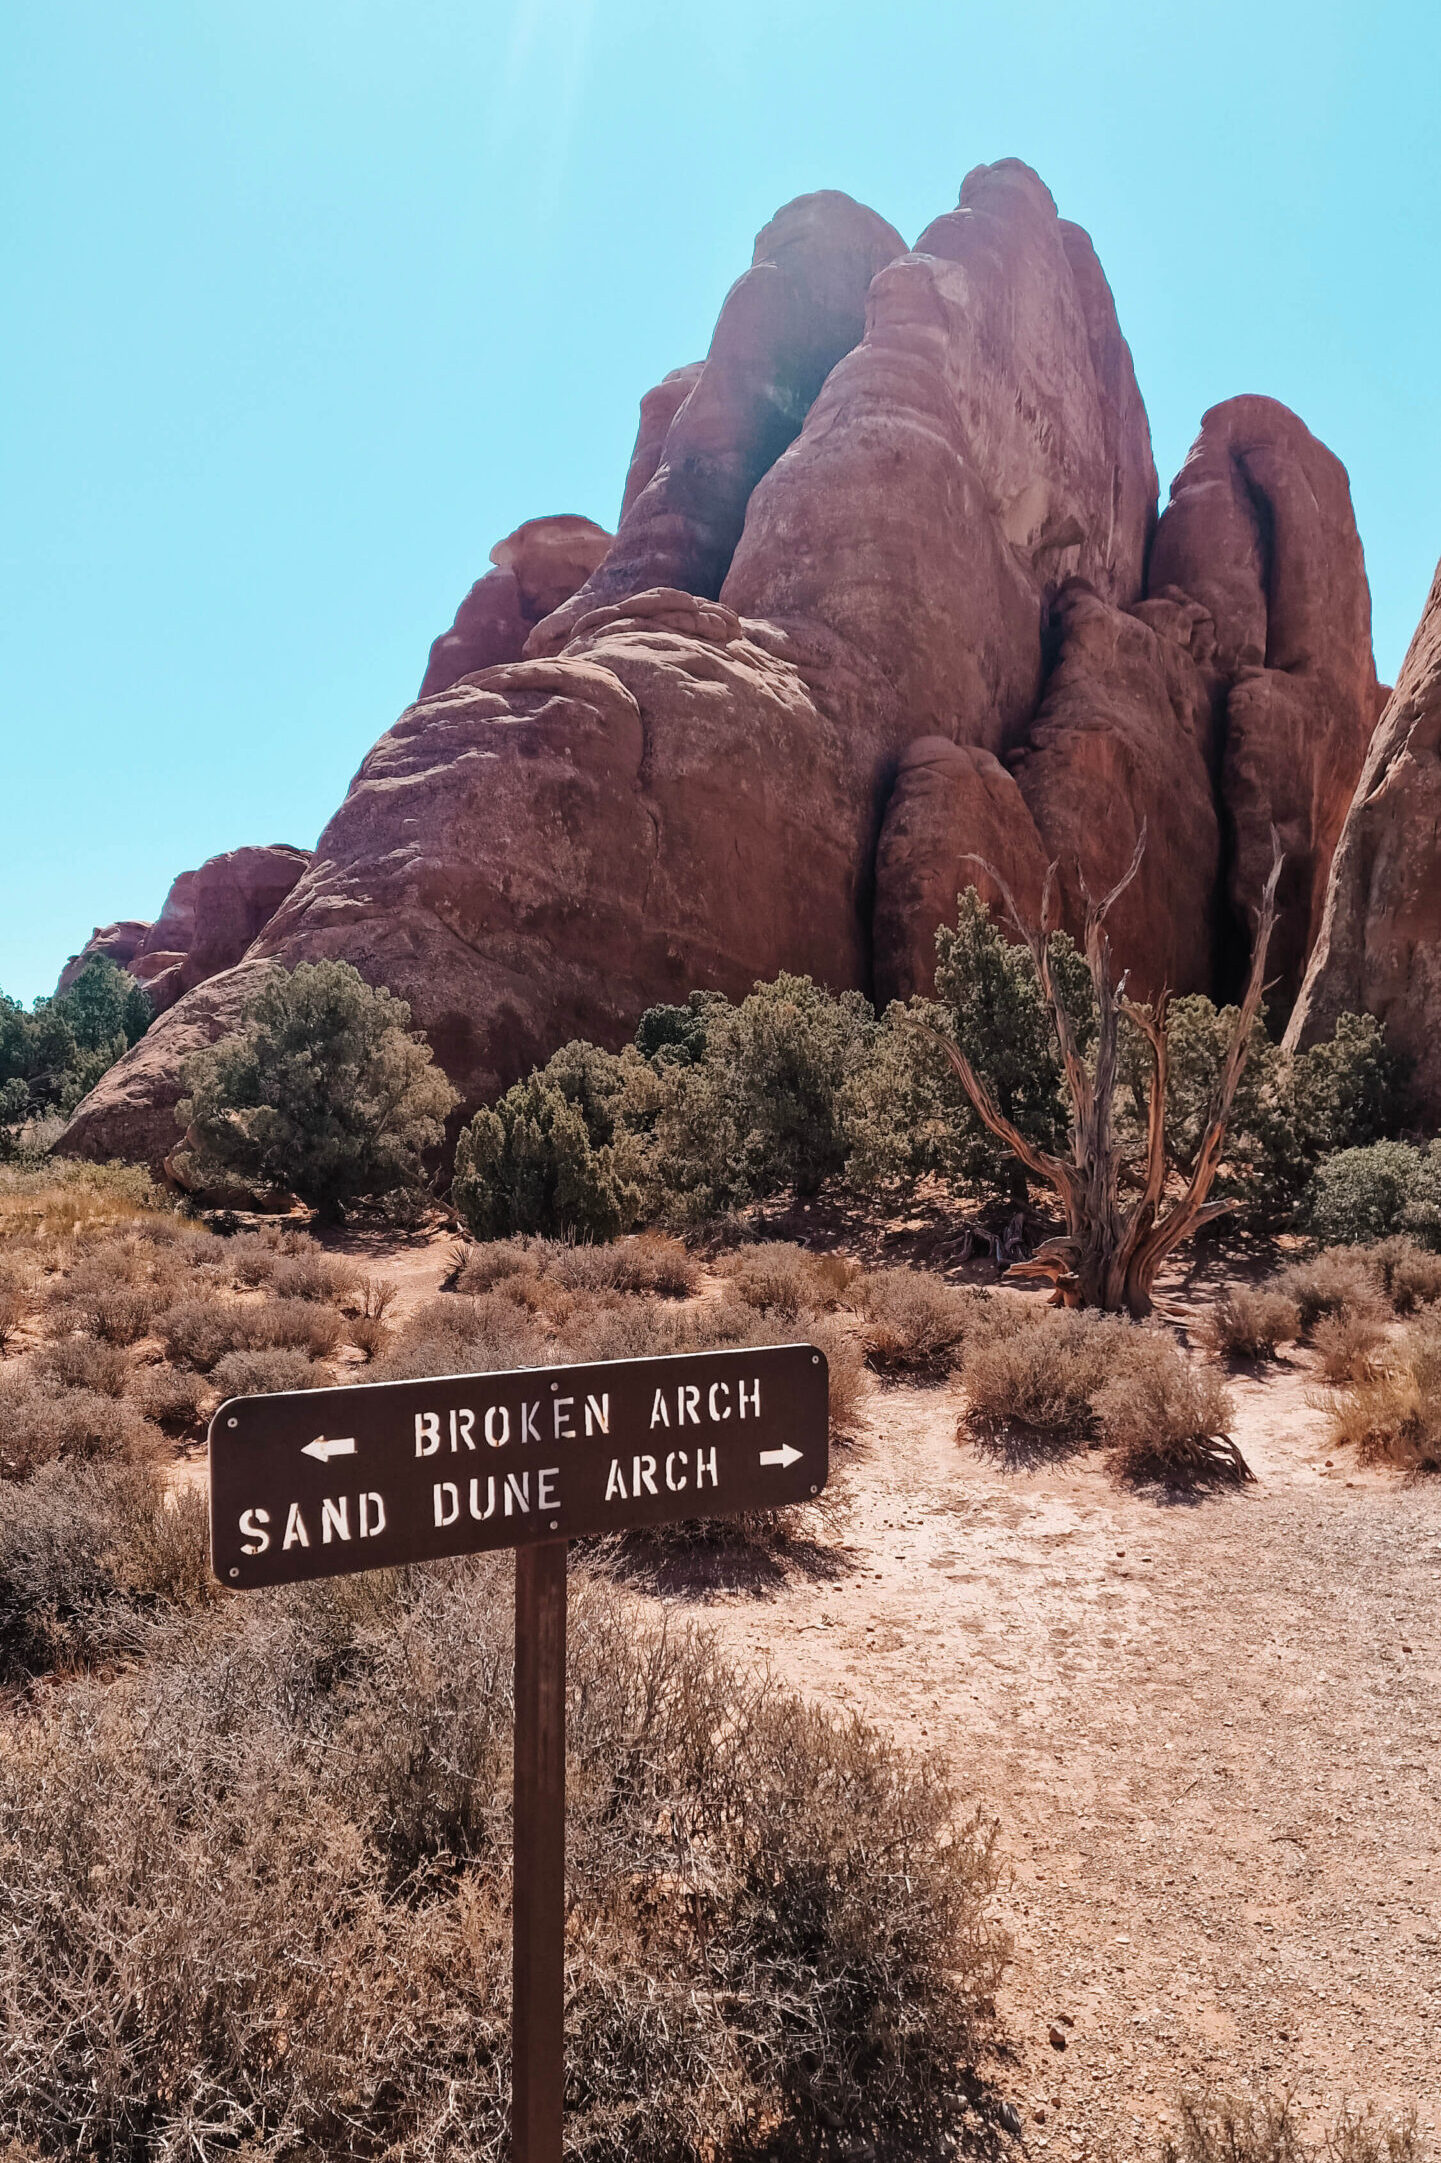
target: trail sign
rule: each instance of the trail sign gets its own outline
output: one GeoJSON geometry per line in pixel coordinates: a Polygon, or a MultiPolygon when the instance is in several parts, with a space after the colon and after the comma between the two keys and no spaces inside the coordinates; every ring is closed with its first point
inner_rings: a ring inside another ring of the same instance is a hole
{"type": "Polygon", "coordinates": [[[218,1408],[209,1435],[212,1564],[221,1583],[242,1590],[697,1517],[721,1516],[809,1500],[824,1486],[828,1471],[827,1366],[819,1350],[802,1344],[235,1398],[218,1408]]]}
{"type": "Polygon", "coordinates": [[[212,1567],[220,1581],[238,1591],[515,1546],[515,1719],[513,1830],[512,2163],[562,2163],[564,1950],[566,1543],[579,1535],[809,1501],[828,1479],[828,1369],[823,1354],[805,1344],[236,1398],[220,1406],[208,1431],[212,1567]]]}

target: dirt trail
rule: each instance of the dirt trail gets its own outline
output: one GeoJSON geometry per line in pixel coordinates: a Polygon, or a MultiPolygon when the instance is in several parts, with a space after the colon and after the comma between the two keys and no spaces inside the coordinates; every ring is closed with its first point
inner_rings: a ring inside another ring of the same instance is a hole
{"type": "Polygon", "coordinates": [[[1178,1507],[1116,1490],[1093,1455],[1016,1471],[956,1440],[957,1394],[897,1387],[877,1395],[838,1541],[844,1574],[795,1580],[778,1594],[711,1594],[703,1611],[730,1649],[830,1703],[854,1707],[901,1738],[939,1748],[968,1792],[1002,1820],[1016,1958],[1002,2004],[1017,2055],[1000,2073],[1033,2150],[1106,2160],[1150,2155],[1180,2085],[1205,2077],[1293,2089],[1305,2109],[1368,2096],[1441,2127],[1441,1869],[1436,1852],[1441,1732],[1436,1616],[1441,1580],[1441,1490],[1326,1468],[1322,1418],[1309,1405],[1300,1362],[1261,1381],[1239,1381],[1236,1436],[1258,1476],[1258,1487],[1178,1507]]]}

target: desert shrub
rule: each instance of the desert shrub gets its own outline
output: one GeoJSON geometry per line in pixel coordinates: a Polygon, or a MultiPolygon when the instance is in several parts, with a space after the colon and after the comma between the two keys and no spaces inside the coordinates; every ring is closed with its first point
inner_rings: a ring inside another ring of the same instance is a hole
{"type": "Polygon", "coordinates": [[[91,1390],[61,1388],[39,1375],[11,1371],[0,1373],[0,1480],[23,1480],[52,1458],[125,1458],[138,1461],[151,1452],[159,1438],[133,1404],[91,1390]]]}
{"type": "Polygon", "coordinates": [[[118,1398],[125,1392],[129,1369],[124,1353],[118,1346],[83,1335],[66,1335],[43,1346],[33,1358],[34,1371],[61,1388],[90,1390],[118,1398]]]}
{"type": "Polygon", "coordinates": [[[659,1232],[648,1232],[605,1246],[539,1244],[532,1250],[534,1265],[568,1289],[579,1291],[607,1289],[677,1298],[690,1297],[700,1286],[700,1267],[681,1241],[659,1232]]]}
{"type": "Polygon", "coordinates": [[[1219,1356],[1246,1359],[1273,1357],[1281,1343],[1296,1341],[1302,1334],[1302,1314],[1299,1304],[1279,1290],[1233,1286],[1219,1296],[1205,1315],[1199,1334],[1219,1356]]]}
{"type": "Polygon", "coordinates": [[[251,1310],[211,1295],[202,1295],[178,1301],[159,1318],[157,1328],[169,1360],[208,1372],[226,1353],[248,1344],[247,1323],[251,1310]]]}
{"type": "Polygon", "coordinates": [[[864,1341],[869,1362],[881,1372],[943,1373],[953,1365],[968,1330],[987,1301],[985,1294],[951,1285],[934,1273],[904,1266],[867,1273],[855,1291],[854,1302],[865,1320],[864,1341]]]}
{"type": "Polygon", "coordinates": [[[1441,1247],[1441,1144],[1433,1143],[1426,1151],[1397,1141],[1378,1141],[1369,1146],[1343,1149],[1319,1164],[1308,1197],[1308,1225],[1318,1238],[1341,1245],[1364,1244],[1404,1232],[1431,1249],[1441,1247]]]}
{"type": "Polygon", "coordinates": [[[363,1352],[368,1360],[376,1360],[390,1341],[391,1334],[382,1319],[374,1316],[360,1315],[352,1318],[348,1323],[346,1333],[349,1342],[363,1352]]]}
{"type": "Polygon", "coordinates": [[[1350,1309],[1366,1310],[1377,1304],[1378,1280],[1367,1254],[1354,1249],[1332,1248],[1304,1261],[1287,1265],[1271,1280],[1271,1287],[1277,1294],[1295,1302],[1304,1328],[1309,1331],[1321,1317],[1343,1313],[1350,1309]]]}
{"type": "Polygon", "coordinates": [[[961,1374],[971,1420],[977,1430],[994,1441],[1016,1435],[1053,1441],[1086,1439],[1096,1431],[1095,1398],[1118,1362],[1126,1356],[1139,1332],[1134,1324],[1093,1312],[1045,1307],[1019,1327],[1002,1332],[979,1332],[963,1351],[961,1374]]]}
{"type": "Polygon", "coordinates": [[[530,1273],[534,1268],[531,1242],[517,1238],[465,1244],[456,1250],[457,1259],[453,1281],[455,1290],[463,1294],[472,1295],[489,1291],[508,1277],[530,1273]]]}
{"type": "Polygon", "coordinates": [[[195,1488],[167,1494],[163,1476],[153,1464],[52,1461],[22,1483],[0,1484],[0,1680],[11,1683],[31,1674],[139,1650],[143,1618],[161,1607],[197,1607],[212,1598],[204,1496],[195,1488]]]}
{"type": "Polygon", "coordinates": [[[270,1289],[279,1298],[341,1304],[355,1291],[358,1273],[354,1266],[343,1259],[327,1255],[317,1247],[313,1250],[279,1258],[269,1280],[270,1289]]]}
{"type": "Polygon", "coordinates": [[[383,989],[371,989],[351,965],[326,960],[287,971],[275,968],[246,1008],[240,1028],[189,1058],[182,1071],[187,1094],[176,1110],[199,1169],[268,1191],[291,1190],[326,1216],[336,1216],[348,1201],[424,1185],[426,1154],[439,1148],[447,1114],[458,1100],[424,1043],[410,1032],[410,1008],[383,989]]]}
{"type": "MultiPolygon", "coordinates": [[[[973,887],[960,896],[956,926],[937,931],[936,997],[893,1004],[884,1017],[870,1058],[851,1080],[844,1100],[850,1176],[857,1185],[870,1186],[934,1175],[951,1185],[1000,1191],[1022,1201],[1027,1193],[1025,1171],[981,1122],[928,1029],[937,1030],[960,1045],[1006,1117],[1037,1147],[1064,1151],[1068,1127],[1057,1048],[1030,953],[1008,941],[973,887]]],[[[1092,1034],[1092,994],[1084,962],[1063,932],[1050,942],[1053,969],[1084,1046],[1092,1034]]]]}
{"type": "Polygon", "coordinates": [[[159,1363],[138,1368],[132,1375],[130,1396],[143,1417],[166,1429],[184,1430],[195,1426],[214,1395],[214,1387],[209,1379],[188,1369],[177,1369],[159,1363]]]}
{"type": "Polygon", "coordinates": [[[651,1093],[626,1119],[645,1131],[644,1173],[649,1212],[683,1224],[698,1222],[785,1190],[808,1196],[844,1168],[852,1147],[847,1125],[847,1087],[870,1059],[876,1028],[869,1003],[858,993],[830,994],[807,978],[782,974],[733,1006],[718,995],[707,995],[703,1008],[704,1050],[699,1060],[667,1060],[644,1072],[654,1078],[651,1093]]]}
{"type": "Polygon", "coordinates": [[[1126,1480],[1157,1480],[1173,1487],[1220,1479],[1239,1480],[1249,1476],[1245,1463],[1227,1434],[1234,1410],[1230,1394],[1214,1371],[1189,1361],[1169,1337],[1155,1330],[1133,1329],[1127,1334],[1104,1380],[1093,1390],[1092,1407],[1096,1434],[1107,1449],[1111,1469],[1126,1480]]]}
{"type": "Polygon", "coordinates": [[[507,1091],[493,1107],[483,1107],[459,1137],[451,1199],[462,1220],[479,1241],[492,1242],[518,1233],[605,1242],[636,1221],[640,1194],[624,1177],[611,1144],[594,1142],[581,1103],[574,1100],[551,1072],[562,1055],[507,1091]]]}
{"type": "Polygon", "coordinates": [[[0,1255],[0,1355],[4,1351],[29,1314],[34,1297],[30,1271],[15,1261],[0,1255]]]}
{"type": "Polygon", "coordinates": [[[230,1241],[228,1258],[234,1283],[243,1288],[252,1289],[269,1285],[282,1259],[281,1251],[275,1243],[262,1234],[251,1232],[238,1234],[230,1241]]]}
{"type": "Polygon", "coordinates": [[[1312,1340],[1322,1378],[1332,1385],[1363,1380],[1374,1369],[1376,1354],[1386,1339],[1384,1310],[1373,1306],[1355,1305],[1322,1317],[1315,1326],[1312,1340]]]}
{"type": "Polygon", "coordinates": [[[160,1319],[158,1328],[168,1356],[174,1361],[208,1372],[229,1352],[286,1347],[300,1349],[316,1360],[333,1354],[345,1329],[344,1319],[332,1308],[309,1299],[268,1299],[260,1304],[244,1304],[204,1295],[175,1303],[160,1319]]]}
{"type": "Polygon", "coordinates": [[[62,1159],[49,1159],[34,1168],[0,1164],[0,1243],[11,1247],[20,1242],[52,1251],[101,1236],[118,1227],[150,1240],[171,1240],[188,1236],[175,1218],[172,1203],[142,1166],[112,1164],[100,1165],[62,1159]]]}
{"type": "Polygon", "coordinates": [[[811,1343],[825,1355],[828,1371],[828,1409],[832,1435],[852,1434],[874,1389],[862,1344],[855,1333],[835,1313],[813,1312],[798,1316],[798,1341],[811,1343]]]}
{"type": "Polygon", "coordinates": [[[244,1335],[238,1341],[242,1347],[267,1348],[294,1348],[317,1360],[331,1357],[345,1333],[345,1320],[334,1308],[309,1298],[277,1298],[241,1310],[244,1335]]]}
{"type": "Polygon", "coordinates": [[[1316,2141],[1306,2138],[1290,2097],[1235,2098],[1213,2095],[1182,2097],[1179,2132],[1163,2137],[1160,2163],[1423,2163],[1423,2153],[1414,2111],[1399,2120],[1381,2121],[1372,2109],[1356,2112],[1348,2105],[1316,2141]]]}
{"type": "Polygon", "coordinates": [[[814,1254],[792,1242],[766,1241],[733,1250],[718,1260],[717,1271],[726,1279],[731,1292],[749,1306],[773,1311],[777,1316],[795,1316],[805,1309],[825,1309],[836,1305],[859,1276],[858,1265],[837,1254],[814,1254]]]}
{"type": "Polygon", "coordinates": [[[302,1390],[326,1385],[329,1380],[303,1349],[279,1346],[229,1352],[216,1363],[211,1376],[212,1385],[222,1398],[302,1390]]]}
{"type": "Polygon", "coordinates": [[[384,1321],[399,1294],[400,1287],[396,1280],[369,1274],[359,1274],[351,1286],[348,1302],[351,1311],[360,1318],[378,1324],[384,1321]]]}
{"type": "Polygon", "coordinates": [[[1431,1320],[1411,1323],[1375,1365],[1338,1394],[1331,1412],[1331,1437],[1336,1444],[1354,1446],[1363,1462],[1386,1462],[1409,1471],[1441,1471],[1441,1332],[1431,1320]]]}
{"type": "Polygon", "coordinates": [[[1373,1274],[1385,1299],[1397,1314],[1410,1314],[1441,1299],[1441,1254],[1421,1247],[1407,1235],[1396,1235],[1359,1251],[1364,1264],[1373,1274]]]}
{"type": "MultiPolygon", "coordinates": [[[[156,2163],[188,2142],[197,2104],[259,2163],[291,2154],[426,2153],[456,2163],[497,2163],[506,2146],[510,1605],[503,1571],[481,1565],[378,1586],[345,1585],[224,1608],[160,1642],[147,1662],[103,1688],[85,1681],[37,1708],[0,1762],[0,1992],[7,2007],[0,2115],[19,2140],[74,2154],[102,2128],[108,2154],[156,2163]]],[[[572,1601],[569,1667],[567,2151],[584,2163],[827,2153],[839,2122],[884,2163],[940,2150],[961,2120],[1006,1950],[993,1918],[992,1832],[963,1810],[938,1759],[910,1757],[875,1731],[731,1669],[702,1637],[649,1622],[595,1587],[572,1601]]]]}
{"type": "Polygon", "coordinates": [[[472,1372],[481,1373],[544,1364],[551,1358],[542,1329],[526,1311],[494,1292],[473,1298],[442,1295],[422,1303],[399,1330],[391,1348],[370,1379],[401,1380],[472,1372]]]}

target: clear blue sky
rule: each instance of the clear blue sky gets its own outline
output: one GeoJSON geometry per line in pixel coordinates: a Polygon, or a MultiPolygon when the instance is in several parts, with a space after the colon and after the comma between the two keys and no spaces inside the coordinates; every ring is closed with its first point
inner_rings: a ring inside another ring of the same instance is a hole
{"type": "Polygon", "coordinates": [[[703,353],[719,301],[778,203],[819,186],[848,189],[914,237],[975,163],[1014,153],[1032,162],[1099,247],[1137,363],[1165,489],[1208,403],[1251,389],[1287,400],[1349,466],[1372,581],[1380,669],[1394,675],[1441,549],[1439,11],[1394,0],[1224,4],[800,0],[8,0],[0,12],[0,426],[0,988],[31,998],[98,920],[156,913],[172,873],[241,842],[314,839],[367,748],[416,690],[428,647],[499,537],[526,516],[571,509],[613,524],[640,393],[669,368],[703,353]]]}

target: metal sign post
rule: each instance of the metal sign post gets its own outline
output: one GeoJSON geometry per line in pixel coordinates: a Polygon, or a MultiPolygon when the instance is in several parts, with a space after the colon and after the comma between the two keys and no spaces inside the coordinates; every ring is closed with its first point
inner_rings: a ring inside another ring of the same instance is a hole
{"type": "Polygon", "coordinates": [[[209,1426],[211,1566],[222,1585],[247,1590],[510,1547],[516,1548],[514,1679],[512,2113],[512,2163],[561,2163],[563,2090],[566,1569],[568,1541],[579,1536],[785,1505],[814,1498],[828,1479],[828,1376],[824,1355],[808,1344],[307,1391],[229,1400],[209,1426]]]}

